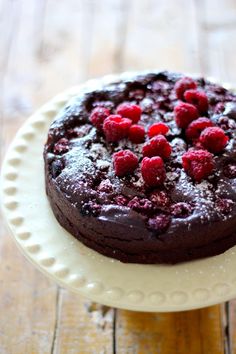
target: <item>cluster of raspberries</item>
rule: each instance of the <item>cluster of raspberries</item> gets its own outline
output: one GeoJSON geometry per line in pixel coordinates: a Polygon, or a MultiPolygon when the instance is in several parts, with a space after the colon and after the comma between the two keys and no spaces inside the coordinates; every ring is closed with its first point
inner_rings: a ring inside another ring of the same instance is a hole
{"type": "MultiPolygon", "coordinates": [[[[177,97],[179,101],[174,109],[174,115],[176,123],[178,127],[184,129],[187,140],[191,142],[194,147],[189,149],[182,157],[182,165],[185,170],[194,180],[198,182],[210,175],[215,167],[213,154],[221,152],[225,147],[228,141],[228,138],[222,129],[214,126],[213,122],[208,118],[203,116],[207,115],[208,107],[208,100],[207,96],[203,90],[198,90],[196,82],[192,78],[184,77],[176,82],[174,89],[177,97]]],[[[104,133],[107,141],[112,142],[117,142],[123,138],[127,138],[132,142],[136,144],[144,143],[142,147],[143,158],[141,162],[141,171],[144,182],[150,187],[154,187],[163,184],[166,177],[166,173],[164,165],[164,161],[170,157],[172,149],[165,136],[169,132],[169,127],[161,121],[150,126],[147,132],[142,125],[137,124],[141,117],[141,108],[137,105],[129,103],[121,103],[116,110],[116,114],[111,114],[107,108],[101,107],[97,107],[91,112],[90,119],[91,123],[100,131],[104,133]],[[146,133],[149,139],[145,142],[146,133]]],[[[138,158],[131,150],[122,150],[113,154],[113,162],[116,175],[120,177],[133,173],[139,164],[138,158]]]]}

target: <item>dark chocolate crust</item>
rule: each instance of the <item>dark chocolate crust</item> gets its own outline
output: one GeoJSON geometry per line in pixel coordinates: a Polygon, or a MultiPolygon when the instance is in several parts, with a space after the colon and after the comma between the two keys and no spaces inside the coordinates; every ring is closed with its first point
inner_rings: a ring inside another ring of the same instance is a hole
{"type": "Polygon", "coordinates": [[[175,82],[183,75],[167,72],[154,72],[130,76],[122,81],[101,87],[96,90],[83,92],[72,100],[59,114],[50,127],[44,151],[46,186],[47,194],[53,211],[60,224],[79,240],[89,247],[105,255],[125,262],[136,263],[176,263],[219,254],[236,244],[236,143],[235,139],[236,127],[236,96],[222,87],[200,78],[196,79],[199,87],[205,90],[209,100],[208,117],[218,126],[225,130],[230,139],[224,151],[215,156],[216,168],[213,174],[200,183],[196,183],[184,172],[181,162],[181,156],[189,147],[183,132],[177,127],[173,118],[173,110],[177,100],[173,89],[175,82]],[[163,186],[155,190],[145,187],[138,168],[133,175],[121,178],[115,176],[112,161],[112,154],[121,149],[131,149],[141,159],[142,144],[133,144],[126,139],[116,143],[107,143],[103,135],[92,126],[89,120],[89,114],[95,106],[106,106],[113,112],[118,104],[128,101],[139,104],[142,108],[142,117],[140,123],[146,127],[158,121],[163,121],[171,128],[167,138],[172,146],[172,155],[166,163],[167,179],[163,186]],[[191,209],[190,214],[178,217],[171,212],[172,205],[184,201],[191,209]],[[164,229],[151,228],[148,220],[160,215],[168,220],[168,226],[164,229]],[[167,205],[154,205],[152,198],[154,192],[163,192],[171,202],[167,205]],[[55,153],[55,146],[62,137],[68,140],[68,151],[55,153]],[[230,202],[230,210],[224,210],[218,207],[225,200],[230,202]]]}

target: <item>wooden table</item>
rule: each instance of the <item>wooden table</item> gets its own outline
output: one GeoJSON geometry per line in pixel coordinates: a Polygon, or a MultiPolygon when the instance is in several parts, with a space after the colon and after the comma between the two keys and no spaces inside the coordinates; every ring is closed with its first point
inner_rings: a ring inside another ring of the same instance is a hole
{"type": "MultiPolygon", "coordinates": [[[[43,103],[57,93],[88,78],[119,71],[155,68],[194,72],[216,76],[223,81],[236,82],[236,0],[230,0],[80,0],[0,0],[0,118],[2,155],[19,127],[30,114],[43,103]]],[[[1,262],[0,275],[0,354],[89,353],[124,353],[197,354],[201,353],[208,354],[236,353],[236,301],[204,309],[180,313],[158,314],[138,313],[108,308],[92,303],[57,286],[40,273],[20,254],[5,228],[1,222],[0,255],[1,262]]]]}

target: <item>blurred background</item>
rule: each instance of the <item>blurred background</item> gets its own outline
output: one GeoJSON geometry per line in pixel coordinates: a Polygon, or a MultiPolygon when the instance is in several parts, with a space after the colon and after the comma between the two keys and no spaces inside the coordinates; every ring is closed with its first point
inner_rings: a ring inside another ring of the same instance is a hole
{"type": "MultiPolygon", "coordinates": [[[[200,73],[233,83],[236,82],[236,0],[11,0],[0,0],[0,125],[1,153],[2,157],[17,129],[32,112],[56,94],[71,86],[81,83],[89,78],[126,70],[161,69],[200,73]]],[[[145,314],[116,310],[90,303],[58,287],[33,268],[19,253],[8,232],[1,221],[0,226],[0,354],[19,353],[150,353],[171,354],[175,353],[208,354],[236,353],[236,322],[234,314],[236,310],[235,302],[202,310],[176,314],[145,314]]]]}

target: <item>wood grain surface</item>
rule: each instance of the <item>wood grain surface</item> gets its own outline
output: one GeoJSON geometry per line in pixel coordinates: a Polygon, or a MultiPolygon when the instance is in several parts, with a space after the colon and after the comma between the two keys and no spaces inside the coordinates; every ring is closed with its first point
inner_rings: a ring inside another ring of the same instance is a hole
{"type": "MultiPolygon", "coordinates": [[[[48,0],[0,0],[0,124],[1,158],[18,128],[29,115],[43,103],[59,92],[88,78],[119,71],[154,68],[193,72],[216,76],[221,80],[236,82],[236,4],[235,0],[48,0]]],[[[19,252],[1,220],[0,227],[0,354],[93,353],[178,354],[236,354],[236,301],[204,309],[179,313],[159,314],[140,313],[113,309],[89,302],[57,286],[32,267],[19,252]]]]}

